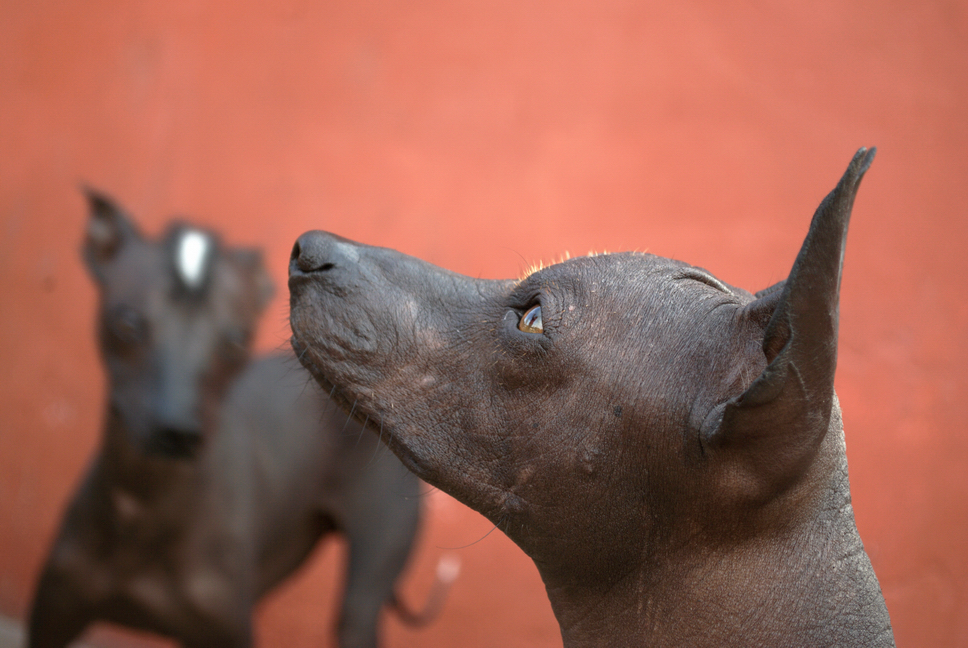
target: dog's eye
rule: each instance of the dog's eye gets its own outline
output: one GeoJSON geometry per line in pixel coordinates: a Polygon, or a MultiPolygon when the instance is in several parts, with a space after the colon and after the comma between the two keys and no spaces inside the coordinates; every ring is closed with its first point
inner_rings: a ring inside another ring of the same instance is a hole
{"type": "Polygon", "coordinates": [[[518,325],[518,329],[523,332],[530,333],[543,333],[543,328],[540,304],[529,309],[521,318],[518,325]]]}
{"type": "Polygon", "coordinates": [[[134,345],[138,344],[144,341],[147,335],[147,325],[145,319],[137,312],[131,308],[127,307],[120,307],[114,312],[109,324],[109,328],[114,337],[125,344],[134,345]]]}
{"type": "Polygon", "coordinates": [[[231,330],[223,337],[221,350],[222,354],[226,359],[234,361],[243,359],[248,355],[251,336],[249,332],[244,330],[231,330]]]}

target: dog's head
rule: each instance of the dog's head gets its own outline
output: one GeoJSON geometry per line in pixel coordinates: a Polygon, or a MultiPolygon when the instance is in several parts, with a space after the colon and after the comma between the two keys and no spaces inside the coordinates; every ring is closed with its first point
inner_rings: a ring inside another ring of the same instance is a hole
{"type": "Polygon", "coordinates": [[[229,383],[249,358],[253,331],[272,290],[258,250],[226,248],[214,233],[182,223],[173,223],[158,241],[141,235],[134,223],[110,198],[92,189],[85,190],[90,212],[83,256],[100,292],[98,339],[109,378],[110,416],[122,425],[133,445],[143,452],[178,457],[192,456],[204,440],[205,430],[211,429],[217,406],[229,383]]]}
{"type": "Polygon", "coordinates": [[[297,241],[290,264],[291,320],[296,353],[321,384],[379,433],[416,474],[487,516],[534,558],[548,586],[595,581],[605,587],[652,555],[736,541],[797,524],[829,489],[846,489],[846,469],[833,386],[836,357],[839,286],[847,225],[857,187],[875,151],[858,151],[839,185],[820,205],[788,280],[755,295],[722,282],[700,268],[648,254],[628,253],[575,258],[537,271],[519,281],[478,280],[458,275],[394,251],[362,245],[322,232],[308,232],[297,241]]]}

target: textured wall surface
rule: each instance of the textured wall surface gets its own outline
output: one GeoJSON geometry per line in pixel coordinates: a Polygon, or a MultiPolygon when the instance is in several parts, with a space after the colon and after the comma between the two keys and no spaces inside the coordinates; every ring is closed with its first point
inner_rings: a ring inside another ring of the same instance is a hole
{"type": "MultiPolygon", "coordinates": [[[[530,263],[588,251],[640,249],[700,264],[731,283],[756,290],[786,276],[816,204],[835,184],[857,146],[881,149],[856,202],[843,282],[839,376],[857,521],[885,592],[900,646],[968,646],[968,442],[964,413],[968,371],[968,3],[882,0],[753,3],[686,0],[671,3],[397,0],[350,2],[188,0],[92,2],[7,2],[0,23],[0,536],[0,613],[22,618],[59,513],[98,441],[104,384],[93,341],[94,290],[77,255],[86,214],[77,184],[85,181],[114,194],[153,234],[175,213],[221,229],[231,242],[263,245],[279,291],[259,334],[261,350],[287,344],[285,268],[292,243],[303,230],[322,227],[365,242],[401,249],[461,273],[487,277],[518,276],[530,263]]],[[[438,556],[453,547],[466,566],[441,620],[417,633],[388,621],[388,646],[560,646],[560,637],[536,570],[517,548],[479,516],[438,492],[429,496],[431,517],[403,590],[409,599],[422,599],[438,556]]],[[[258,633],[263,646],[318,646],[329,638],[342,546],[328,542],[304,572],[269,598],[259,612],[258,633]]],[[[99,641],[121,646],[144,639],[101,631],[99,641]]]]}

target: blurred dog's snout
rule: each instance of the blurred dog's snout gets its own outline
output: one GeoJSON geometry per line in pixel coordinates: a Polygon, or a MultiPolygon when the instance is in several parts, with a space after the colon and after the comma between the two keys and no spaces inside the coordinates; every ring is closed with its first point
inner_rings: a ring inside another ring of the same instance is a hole
{"type": "Polygon", "coordinates": [[[290,261],[290,275],[302,273],[323,272],[334,268],[336,264],[336,257],[338,252],[335,239],[329,234],[319,231],[310,231],[300,236],[294,245],[290,261]]]}

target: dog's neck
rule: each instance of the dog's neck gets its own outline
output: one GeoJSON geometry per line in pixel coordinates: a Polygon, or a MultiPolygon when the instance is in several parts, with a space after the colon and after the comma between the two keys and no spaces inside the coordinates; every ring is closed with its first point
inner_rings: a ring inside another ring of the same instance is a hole
{"type": "MultiPolygon", "coordinates": [[[[565,648],[589,648],[601,646],[822,646],[853,645],[851,638],[868,637],[872,622],[880,625],[884,646],[893,646],[890,623],[881,592],[855,526],[847,479],[842,430],[838,419],[836,432],[825,443],[826,469],[817,477],[825,483],[813,496],[812,514],[791,522],[789,526],[770,536],[753,536],[749,540],[712,546],[707,542],[680,538],[659,548],[642,546],[643,558],[605,586],[601,580],[592,579],[586,588],[583,583],[556,577],[555,565],[535,556],[561,629],[565,648]]],[[[787,496],[802,498],[805,494],[792,492],[787,496]]],[[[612,566],[602,564],[602,571],[610,571],[612,566]]]]}

